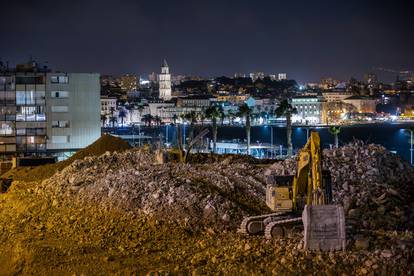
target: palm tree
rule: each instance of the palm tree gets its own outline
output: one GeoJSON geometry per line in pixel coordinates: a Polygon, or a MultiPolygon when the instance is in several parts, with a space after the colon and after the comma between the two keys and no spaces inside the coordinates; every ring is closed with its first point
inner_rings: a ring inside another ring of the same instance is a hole
{"type": "Polygon", "coordinates": [[[234,121],[237,116],[238,115],[234,112],[230,110],[228,113],[228,115],[230,122],[231,125],[234,125],[234,121]]]}
{"type": "Polygon", "coordinates": [[[127,116],[127,113],[125,109],[123,108],[121,108],[118,113],[118,116],[121,120],[121,127],[123,126],[124,122],[124,118],[128,117],[127,116]]]}
{"type": "Polygon", "coordinates": [[[247,154],[250,154],[250,142],[251,126],[251,122],[252,110],[245,102],[243,105],[239,106],[239,113],[240,117],[244,117],[245,119],[245,125],[247,141],[247,154]]]}
{"type": "Polygon", "coordinates": [[[108,119],[106,114],[101,114],[101,115],[100,119],[101,117],[102,127],[106,127],[105,126],[107,119],[108,119]]]}
{"type": "Polygon", "coordinates": [[[204,122],[206,118],[205,114],[205,110],[204,108],[200,111],[202,112],[198,112],[198,118],[197,118],[200,123],[201,123],[201,126],[205,125],[204,124],[204,122]]]}
{"type": "Polygon", "coordinates": [[[151,126],[152,122],[152,120],[155,118],[150,114],[145,114],[142,119],[143,122],[144,120],[145,125],[151,126]]]}
{"type": "Polygon", "coordinates": [[[221,117],[222,108],[221,110],[219,106],[217,106],[214,105],[209,107],[205,110],[205,117],[211,120],[212,124],[213,134],[213,152],[216,153],[217,135],[217,119],[221,117]]]}
{"type": "Polygon", "coordinates": [[[184,114],[183,119],[190,123],[189,135],[189,139],[191,140],[195,137],[193,137],[194,133],[194,126],[197,122],[198,115],[197,112],[193,111],[191,111],[189,112],[184,114]]]}
{"type": "Polygon", "coordinates": [[[112,117],[114,117],[115,108],[114,107],[110,107],[111,118],[112,117]]]}
{"type": "Polygon", "coordinates": [[[117,117],[113,116],[112,115],[109,119],[110,123],[112,123],[112,128],[116,127],[114,126],[116,122],[117,124],[117,117]]]}
{"type": "Polygon", "coordinates": [[[144,108],[144,106],[140,104],[140,105],[137,106],[137,109],[139,113],[140,119],[142,122],[142,115],[144,108]]]}
{"type": "Polygon", "coordinates": [[[292,108],[294,107],[287,101],[289,100],[283,100],[280,104],[278,108],[276,108],[275,113],[276,116],[279,117],[285,116],[286,118],[286,123],[287,141],[288,151],[286,155],[291,156],[293,152],[292,139],[292,125],[291,118],[292,114],[293,114],[297,113],[296,108],[292,108]]]}
{"type": "Polygon", "coordinates": [[[158,115],[157,114],[154,118],[155,124],[158,126],[160,126],[162,122],[162,120],[160,116],[158,115]]]}
{"type": "Polygon", "coordinates": [[[176,125],[178,118],[177,114],[175,114],[172,116],[173,124],[176,125]]]}
{"type": "Polygon", "coordinates": [[[221,126],[223,126],[226,115],[225,114],[222,107],[220,105],[221,111],[220,118],[221,122],[221,126]]]}
{"type": "Polygon", "coordinates": [[[334,139],[335,147],[338,148],[339,142],[339,141],[338,137],[341,130],[341,127],[339,126],[332,126],[329,128],[329,132],[334,136],[334,139]]]}

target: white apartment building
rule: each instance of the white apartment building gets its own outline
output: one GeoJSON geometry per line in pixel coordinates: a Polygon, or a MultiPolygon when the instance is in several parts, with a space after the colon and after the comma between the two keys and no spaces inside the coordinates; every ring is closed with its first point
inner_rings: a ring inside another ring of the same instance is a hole
{"type": "Polygon", "coordinates": [[[100,91],[99,74],[91,73],[55,73],[45,68],[40,68],[35,62],[19,65],[14,69],[0,68],[0,153],[4,157],[12,155],[22,156],[29,155],[43,155],[53,153],[71,152],[86,147],[100,137],[100,91]]]}

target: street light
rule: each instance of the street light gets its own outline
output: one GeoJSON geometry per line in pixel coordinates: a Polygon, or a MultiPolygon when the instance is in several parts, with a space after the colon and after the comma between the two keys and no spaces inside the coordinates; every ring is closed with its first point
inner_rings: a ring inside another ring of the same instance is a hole
{"type": "Polygon", "coordinates": [[[168,144],[168,130],[169,124],[166,124],[166,144],[168,144]]]}
{"type": "Polygon", "coordinates": [[[413,146],[413,134],[414,130],[413,128],[409,128],[405,130],[410,132],[410,164],[413,165],[413,149],[414,151],[413,146]]]}
{"type": "Polygon", "coordinates": [[[275,157],[274,156],[273,141],[273,127],[271,124],[270,128],[271,134],[271,158],[275,157]]]}
{"type": "Polygon", "coordinates": [[[134,131],[135,123],[132,123],[132,133],[133,143],[133,147],[135,147],[135,138],[134,131]]]}
{"type": "Polygon", "coordinates": [[[140,127],[140,123],[138,123],[138,138],[139,148],[141,145],[141,134],[140,127]]]}

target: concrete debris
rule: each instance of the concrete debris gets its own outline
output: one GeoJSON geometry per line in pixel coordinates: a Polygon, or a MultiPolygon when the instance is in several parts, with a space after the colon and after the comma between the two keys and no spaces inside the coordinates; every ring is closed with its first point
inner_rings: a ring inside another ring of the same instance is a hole
{"type": "Polygon", "coordinates": [[[192,165],[188,164],[157,162],[157,155],[153,154],[147,150],[142,149],[118,153],[106,153],[98,157],[87,157],[83,160],[76,161],[49,179],[44,181],[42,187],[57,197],[67,197],[75,195],[77,200],[88,202],[96,202],[111,208],[118,208],[136,213],[175,222],[185,227],[201,227],[212,224],[220,228],[236,228],[240,222],[243,216],[268,212],[267,208],[263,200],[265,196],[265,188],[262,181],[251,175],[263,175],[262,170],[243,162],[196,164],[192,165]]]}
{"type": "MultiPolygon", "coordinates": [[[[357,141],[336,149],[324,149],[323,154],[323,169],[330,171],[332,179],[334,203],[342,204],[345,210],[347,226],[351,226],[355,233],[362,229],[376,230],[380,229],[387,230],[414,229],[414,202],[413,198],[414,178],[414,171],[410,164],[381,146],[373,144],[367,144],[357,141]]],[[[274,175],[287,175],[296,173],[296,160],[293,158],[273,164],[265,173],[269,179],[274,175]]],[[[365,242],[359,245],[365,247],[365,242]]]]}
{"type": "Polygon", "coordinates": [[[285,237],[266,240],[259,236],[241,236],[235,232],[243,216],[269,212],[264,203],[266,175],[293,174],[296,166],[295,158],[276,163],[266,169],[255,165],[245,158],[211,155],[195,156],[198,161],[191,164],[170,163],[156,164],[156,155],[147,150],[137,149],[86,157],[73,163],[42,183],[15,181],[7,193],[0,194],[0,275],[32,274],[37,275],[73,273],[89,275],[124,274],[203,274],[328,275],[414,275],[414,234],[412,230],[413,190],[413,170],[409,165],[380,146],[352,143],[342,148],[324,151],[324,168],[331,170],[335,201],[343,204],[346,210],[347,240],[347,251],[329,252],[315,252],[306,250],[302,233],[294,232],[285,237]]]}

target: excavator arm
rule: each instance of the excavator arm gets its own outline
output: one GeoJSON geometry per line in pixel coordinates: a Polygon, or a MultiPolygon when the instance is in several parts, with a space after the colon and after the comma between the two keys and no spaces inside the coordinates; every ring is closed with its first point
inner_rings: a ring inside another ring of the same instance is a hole
{"type": "Polygon", "coordinates": [[[330,184],[324,182],[329,182],[330,175],[322,171],[322,158],[319,132],[311,132],[311,135],[306,144],[299,153],[297,168],[297,172],[293,182],[293,194],[292,198],[293,204],[295,210],[302,209],[305,201],[307,205],[320,205],[328,203],[330,184]]]}

